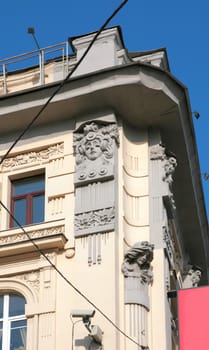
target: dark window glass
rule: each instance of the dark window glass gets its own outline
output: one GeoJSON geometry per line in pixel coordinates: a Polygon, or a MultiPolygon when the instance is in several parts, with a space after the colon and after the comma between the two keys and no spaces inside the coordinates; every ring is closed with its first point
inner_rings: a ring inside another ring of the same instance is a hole
{"type": "Polygon", "coordinates": [[[10,350],[14,350],[20,348],[26,349],[25,344],[26,346],[26,320],[21,320],[17,321],[12,321],[11,323],[11,327],[10,346],[10,350]]]}
{"type": "Polygon", "coordinates": [[[6,294],[0,296],[3,305],[2,310],[3,308],[3,316],[0,322],[0,350],[26,350],[26,341],[27,325],[27,321],[25,315],[25,299],[23,296],[15,294],[6,294]]]}
{"type": "Polygon", "coordinates": [[[20,315],[24,315],[25,311],[25,300],[22,296],[16,295],[10,295],[9,304],[9,317],[14,316],[20,315]]]}
{"type": "Polygon", "coordinates": [[[37,192],[41,190],[44,190],[45,183],[44,182],[44,176],[40,175],[36,176],[34,176],[18,180],[13,181],[14,191],[14,196],[27,194],[28,193],[33,192],[37,192]]]}
{"type": "MultiPolygon", "coordinates": [[[[44,220],[44,204],[45,198],[44,194],[45,182],[44,175],[37,175],[39,176],[34,176],[13,181],[12,183],[12,187],[11,210],[13,215],[21,225],[30,225],[28,224],[43,222],[44,220]]],[[[12,227],[16,227],[18,226],[14,220],[11,220],[10,225],[12,227]]]]}
{"type": "Polygon", "coordinates": [[[40,194],[42,195],[34,196],[33,199],[32,216],[32,221],[33,223],[37,222],[41,222],[44,221],[44,194],[40,194]]]}
{"type": "MultiPolygon", "coordinates": [[[[16,199],[14,202],[14,209],[13,214],[14,216],[21,225],[25,225],[26,223],[26,198],[21,198],[23,199],[16,199]]],[[[13,226],[18,226],[16,222],[15,221],[13,226]]]]}

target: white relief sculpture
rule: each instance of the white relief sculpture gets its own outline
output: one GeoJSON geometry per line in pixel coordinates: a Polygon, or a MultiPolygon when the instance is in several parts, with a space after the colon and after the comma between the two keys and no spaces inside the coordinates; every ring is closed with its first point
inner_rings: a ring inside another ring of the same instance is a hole
{"type": "Polygon", "coordinates": [[[171,185],[173,181],[173,177],[175,170],[177,166],[177,163],[176,158],[171,156],[172,157],[166,157],[164,165],[164,169],[165,173],[163,177],[163,180],[169,184],[170,185],[171,185]]]}
{"type": "Polygon", "coordinates": [[[151,146],[150,151],[150,159],[153,160],[159,160],[157,159],[164,160],[165,158],[165,146],[164,148],[161,144],[158,144],[151,146]]]}
{"type": "Polygon", "coordinates": [[[148,349],[148,321],[149,299],[148,289],[150,284],[153,282],[153,275],[152,271],[151,262],[153,259],[153,254],[154,246],[147,241],[144,241],[135,243],[127,252],[124,257],[124,261],[122,265],[122,271],[124,276],[125,282],[125,295],[124,293],[125,311],[126,318],[125,320],[127,329],[129,329],[129,334],[133,337],[132,330],[135,329],[136,331],[134,335],[140,344],[143,349],[148,349]]]}
{"type": "Polygon", "coordinates": [[[10,157],[4,160],[2,166],[3,170],[5,167],[7,171],[11,168],[18,167],[25,165],[28,165],[36,163],[41,163],[46,161],[55,156],[63,155],[64,151],[64,143],[60,143],[48,147],[39,151],[28,152],[26,153],[22,153],[13,157],[10,157]]]}
{"type": "Polygon", "coordinates": [[[90,124],[86,124],[83,128],[81,132],[74,133],[74,148],[76,159],[76,181],[84,181],[107,176],[112,175],[113,169],[112,171],[113,163],[112,159],[114,155],[114,151],[115,143],[119,144],[118,131],[116,124],[101,125],[95,122],[91,122],[90,124]]]}
{"type": "Polygon", "coordinates": [[[38,271],[32,271],[27,273],[21,274],[16,276],[15,279],[24,281],[26,283],[32,287],[36,292],[39,292],[40,286],[40,272],[38,271]]]}
{"type": "Polygon", "coordinates": [[[88,159],[92,161],[98,158],[103,155],[104,159],[109,159],[113,157],[113,139],[119,144],[118,137],[118,132],[117,128],[115,124],[110,124],[105,126],[101,126],[94,122],[90,124],[85,125],[83,129],[83,133],[74,133],[74,145],[76,156],[76,164],[79,164],[88,159]]]}
{"type": "Polygon", "coordinates": [[[138,278],[139,279],[141,284],[151,284],[153,280],[153,276],[150,263],[153,259],[153,252],[154,246],[148,242],[147,241],[143,241],[137,243],[130,249],[128,251],[125,255],[124,261],[122,265],[122,271],[124,275],[125,278],[130,277],[138,278]]]}
{"type": "Polygon", "coordinates": [[[186,288],[193,288],[198,287],[199,284],[201,279],[202,272],[200,268],[193,266],[187,271],[189,272],[185,273],[185,277],[183,281],[183,287],[186,288]]]}
{"type": "Polygon", "coordinates": [[[150,151],[150,159],[153,160],[159,160],[163,161],[163,168],[164,170],[163,181],[167,182],[170,186],[171,185],[173,181],[173,177],[175,170],[177,166],[177,161],[175,155],[171,152],[166,150],[166,149],[161,143],[159,144],[158,144],[151,146],[150,151]]]}

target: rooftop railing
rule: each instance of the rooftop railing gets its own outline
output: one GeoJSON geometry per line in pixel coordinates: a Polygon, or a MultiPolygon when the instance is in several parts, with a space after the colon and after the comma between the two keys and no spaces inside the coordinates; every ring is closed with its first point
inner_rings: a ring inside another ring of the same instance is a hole
{"type": "MultiPolygon", "coordinates": [[[[38,49],[4,59],[0,60],[0,86],[1,90],[0,94],[6,94],[11,91],[9,91],[9,86],[12,87],[12,82],[20,85],[24,85],[24,80],[21,74],[25,71],[34,68],[36,73],[36,77],[37,85],[45,85],[45,72],[47,63],[57,60],[60,62],[62,73],[62,79],[68,74],[69,67],[69,63],[68,42],[61,43],[38,49]],[[12,80],[12,76],[16,75],[16,78],[12,80]],[[18,80],[18,74],[19,76],[19,83],[18,80]]],[[[12,93],[16,89],[12,88],[12,93]]]]}

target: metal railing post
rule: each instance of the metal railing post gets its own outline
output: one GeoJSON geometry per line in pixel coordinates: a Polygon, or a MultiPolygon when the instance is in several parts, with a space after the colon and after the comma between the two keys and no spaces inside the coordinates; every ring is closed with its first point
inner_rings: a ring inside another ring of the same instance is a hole
{"type": "Polygon", "coordinates": [[[43,80],[45,80],[44,77],[44,50],[42,50],[44,49],[40,50],[39,57],[39,61],[40,77],[40,85],[43,85],[45,81],[43,80]]]}
{"type": "Polygon", "coordinates": [[[2,65],[3,73],[3,93],[6,94],[7,92],[7,88],[6,73],[6,64],[4,64],[2,65]]]}

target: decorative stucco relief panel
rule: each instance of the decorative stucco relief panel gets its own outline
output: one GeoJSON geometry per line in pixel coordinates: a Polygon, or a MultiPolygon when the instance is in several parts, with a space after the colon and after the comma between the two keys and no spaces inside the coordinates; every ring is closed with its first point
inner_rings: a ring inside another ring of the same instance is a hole
{"type": "Polygon", "coordinates": [[[160,193],[169,196],[173,209],[175,209],[175,204],[172,186],[174,180],[174,176],[175,170],[177,166],[177,161],[175,155],[171,152],[167,150],[166,149],[161,143],[154,145],[150,147],[150,160],[152,161],[151,168],[152,169],[151,173],[153,174],[152,179],[152,184],[156,190],[156,187],[160,193]],[[161,188],[163,183],[166,185],[164,189],[161,188]]]}
{"type": "Polygon", "coordinates": [[[4,160],[2,164],[2,171],[10,171],[16,168],[18,168],[26,166],[32,166],[38,164],[42,164],[47,162],[52,158],[61,156],[64,152],[64,143],[57,143],[59,144],[52,145],[48,147],[38,151],[34,151],[22,153],[12,157],[10,157],[4,160]]]}
{"type": "Polygon", "coordinates": [[[114,163],[115,143],[118,144],[119,143],[117,126],[113,124],[102,125],[95,122],[91,122],[90,124],[85,124],[81,131],[80,130],[74,133],[74,148],[75,152],[76,162],[75,185],[82,183],[95,181],[97,179],[105,179],[109,177],[113,177],[114,171],[114,163]]]}
{"type": "Polygon", "coordinates": [[[99,122],[94,121],[89,123],[83,124],[74,134],[74,147],[76,166],[74,179],[75,189],[75,216],[74,221],[76,237],[102,232],[114,230],[115,216],[115,161],[117,146],[119,143],[119,138],[117,126],[113,123],[99,122]]]}
{"type": "Polygon", "coordinates": [[[16,274],[15,279],[23,281],[27,284],[39,295],[40,287],[40,272],[38,271],[33,271],[26,273],[17,275],[16,274]]]}
{"type": "Polygon", "coordinates": [[[115,216],[115,209],[116,208],[112,207],[110,208],[106,208],[104,209],[87,212],[75,215],[75,235],[76,237],[78,231],[78,235],[83,234],[88,234],[103,231],[105,228],[105,231],[109,231],[113,230],[114,226],[115,216]]]}
{"type": "MultiPolygon", "coordinates": [[[[60,234],[64,234],[64,225],[60,226],[39,230],[35,230],[27,233],[33,239],[37,238],[41,238],[55,235],[60,234]]],[[[16,233],[11,235],[9,234],[0,237],[0,246],[12,243],[16,243],[21,242],[28,241],[28,237],[26,233],[20,232],[22,233],[16,233]]]]}

